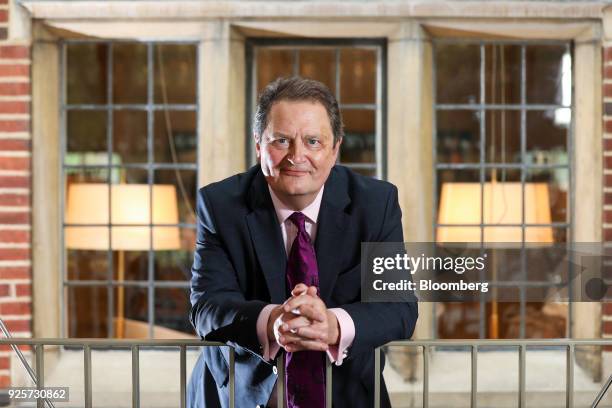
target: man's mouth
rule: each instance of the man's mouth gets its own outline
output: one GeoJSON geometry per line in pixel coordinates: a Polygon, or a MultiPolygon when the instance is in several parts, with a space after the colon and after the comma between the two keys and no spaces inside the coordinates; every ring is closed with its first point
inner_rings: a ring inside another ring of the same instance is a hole
{"type": "Polygon", "coordinates": [[[309,172],[305,170],[289,169],[281,169],[280,172],[285,175],[289,176],[298,177],[304,176],[308,174],[309,174],[309,172]]]}

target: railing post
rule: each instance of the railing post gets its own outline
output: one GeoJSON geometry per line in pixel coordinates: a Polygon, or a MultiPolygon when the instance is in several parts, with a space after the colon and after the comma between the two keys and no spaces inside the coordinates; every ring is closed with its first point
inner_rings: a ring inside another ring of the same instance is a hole
{"type": "MultiPolygon", "coordinates": [[[[37,387],[38,390],[42,390],[44,387],[44,344],[38,344],[35,348],[36,367],[37,387]]],[[[44,408],[45,404],[43,398],[37,398],[37,408],[44,408]]]]}
{"type": "Polygon", "coordinates": [[[471,408],[477,408],[477,363],[478,345],[472,345],[471,350],[471,408]]]}
{"type": "Polygon", "coordinates": [[[132,408],[140,408],[140,397],[139,393],[140,389],[139,384],[139,345],[133,345],[132,348],[132,408]]]}
{"type": "Polygon", "coordinates": [[[332,365],[331,361],[327,358],[325,359],[326,363],[326,377],[325,375],[326,381],[326,407],[331,408],[332,406],[333,389],[332,386],[332,365]]]}
{"type": "Polygon", "coordinates": [[[423,408],[428,408],[429,404],[428,398],[429,396],[429,346],[424,346],[423,349],[423,408]]]}
{"type": "Polygon", "coordinates": [[[574,386],[574,354],[575,350],[574,348],[574,344],[569,344],[566,351],[567,355],[566,372],[566,408],[573,408],[574,404],[573,398],[574,386]]]}
{"type": "Polygon", "coordinates": [[[229,408],[235,408],[235,352],[233,347],[229,347],[229,408]]]}
{"type": "Polygon", "coordinates": [[[380,408],[380,378],[381,372],[380,374],[381,366],[380,355],[381,351],[380,347],[376,347],[374,351],[375,355],[374,354],[375,359],[374,374],[374,387],[375,385],[374,392],[375,390],[374,397],[374,408],[380,408]]]}
{"type": "Polygon", "coordinates": [[[186,408],[186,346],[181,344],[180,349],[180,408],[186,408]]]}
{"type": "Polygon", "coordinates": [[[84,345],[84,386],[85,408],[92,408],[92,380],[91,353],[91,349],[89,345],[84,345]]]}
{"type": "Polygon", "coordinates": [[[526,362],[526,344],[520,344],[519,347],[519,408],[526,408],[526,404],[525,385],[526,381],[525,376],[526,366],[525,368],[526,362]]]}
{"type": "Polygon", "coordinates": [[[278,373],[276,385],[277,389],[277,407],[285,407],[285,355],[282,351],[277,359],[277,373],[278,373]]]}

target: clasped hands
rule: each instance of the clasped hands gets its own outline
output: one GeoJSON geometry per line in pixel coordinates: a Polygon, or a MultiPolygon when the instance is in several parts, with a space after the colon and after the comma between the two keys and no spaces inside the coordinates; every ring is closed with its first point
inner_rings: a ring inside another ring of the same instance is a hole
{"type": "Polygon", "coordinates": [[[297,284],[291,293],[291,297],[283,304],[273,309],[268,320],[267,329],[268,339],[274,339],[286,352],[293,352],[305,350],[327,351],[330,346],[337,345],[339,340],[339,325],[335,314],[327,309],[326,304],[317,296],[317,287],[303,284],[297,284]]]}

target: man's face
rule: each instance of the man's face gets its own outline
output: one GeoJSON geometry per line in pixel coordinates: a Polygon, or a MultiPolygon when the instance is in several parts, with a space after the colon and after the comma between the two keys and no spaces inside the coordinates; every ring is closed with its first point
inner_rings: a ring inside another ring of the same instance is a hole
{"type": "Polygon", "coordinates": [[[315,196],[326,181],[331,169],[335,164],[341,140],[333,147],[333,135],[326,109],[321,103],[309,101],[278,101],[270,109],[268,124],[256,147],[262,170],[270,187],[279,197],[289,199],[293,196],[315,196]]]}

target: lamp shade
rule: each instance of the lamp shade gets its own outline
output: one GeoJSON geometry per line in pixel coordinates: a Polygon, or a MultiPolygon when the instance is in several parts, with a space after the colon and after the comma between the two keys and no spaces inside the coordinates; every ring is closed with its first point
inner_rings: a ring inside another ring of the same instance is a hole
{"type": "MultiPolygon", "coordinates": [[[[437,227],[437,242],[481,242],[481,210],[483,217],[482,223],[495,225],[484,227],[484,242],[522,242],[522,227],[503,226],[503,224],[519,224],[523,222],[522,214],[523,206],[522,202],[523,190],[520,182],[486,182],[483,186],[479,183],[448,182],[442,185],[438,218],[438,224],[445,224],[437,227]],[[462,224],[455,227],[446,224],[462,224]],[[464,224],[475,224],[473,227],[464,224]],[[481,201],[481,194],[485,195],[481,201]]],[[[525,183],[524,220],[525,224],[551,224],[550,202],[547,183],[525,183]]],[[[553,239],[552,227],[548,226],[540,227],[526,227],[525,232],[525,242],[552,243],[553,239]]]]}
{"type": "Polygon", "coordinates": [[[97,250],[168,250],[180,248],[179,228],[175,226],[153,226],[152,231],[148,224],[178,224],[178,213],[176,191],[174,185],[120,184],[109,185],[104,183],[74,183],[69,186],[67,200],[65,220],[67,225],[65,229],[65,239],[66,247],[72,249],[97,250]]]}

